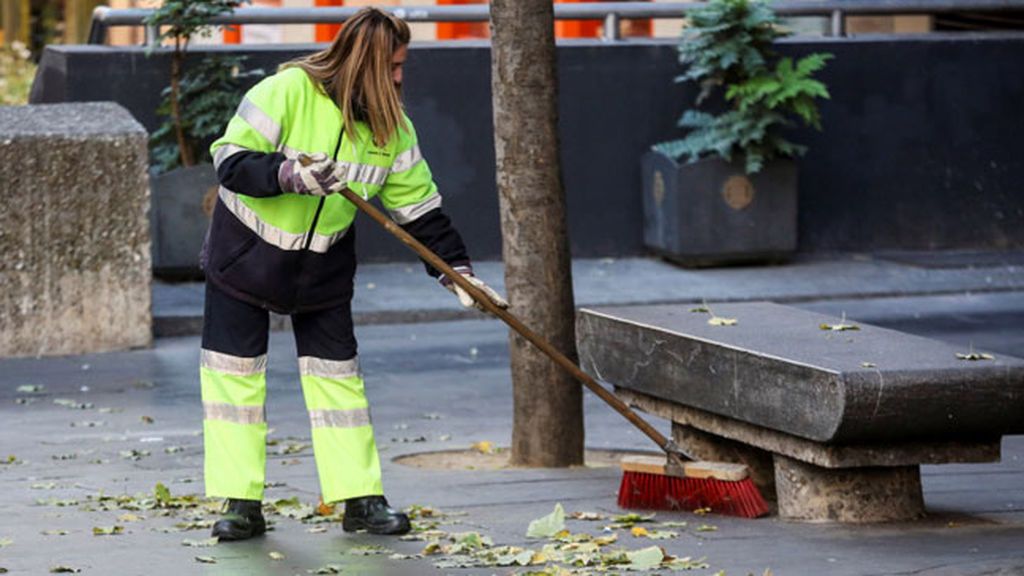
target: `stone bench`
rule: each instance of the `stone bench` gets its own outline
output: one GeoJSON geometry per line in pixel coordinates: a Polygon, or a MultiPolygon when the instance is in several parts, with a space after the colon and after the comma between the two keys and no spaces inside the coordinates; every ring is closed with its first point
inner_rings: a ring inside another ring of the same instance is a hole
{"type": "Polygon", "coordinates": [[[944,343],[850,321],[859,330],[822,330],[821,325],[837,326],[840,319],[771,303],[755,302],[712,305],[715,316],[738,320],[734,326],[711,326],[709,313],[691,311],[693,306],[664,305],[584,309],[577,315],[577,337],[581,366],[595,377],[616,387],[617,394],[633,406],[672,421],[674,440],[693,458],[746,463],[766,497],[776,499],[780,517],[814,521],[867,522],[913,519],[925,514],[918,465],[999,461],[1001,435],[1024,433],[1024,360],[1003,356],[971,362],[956,356],[969,351],[944,343]]]}
{"type": "Polygon", "coordinates": [[[144,346],[151,344],[150,249],[147,133],[124,108],[110,102],[0,107],[0,186],[3,192],[0,204],[0,331],[0,356],[75,354],[144,346]]]}

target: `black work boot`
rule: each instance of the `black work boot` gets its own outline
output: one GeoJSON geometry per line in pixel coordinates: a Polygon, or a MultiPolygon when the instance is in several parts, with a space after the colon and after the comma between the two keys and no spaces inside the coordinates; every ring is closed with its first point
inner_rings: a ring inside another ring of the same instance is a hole
{"type": "Polygon", "coordinates": [[[374,534],[399,535],[408,533],[411,528],[408,515],[390,508],[384,496],[368,496],[346,500],[345,511],[343,521],[343,530],[349,532],[364,530],[374,534]]]}
{"type": "Polygon", "coordinates": [[[212,536],[217,537],[223,541],[245,540],[266,532],[266,524],[261,509],[261,502],[257,500],[227,499],[227,509],[223,517],[212,526],[212,536]]]}

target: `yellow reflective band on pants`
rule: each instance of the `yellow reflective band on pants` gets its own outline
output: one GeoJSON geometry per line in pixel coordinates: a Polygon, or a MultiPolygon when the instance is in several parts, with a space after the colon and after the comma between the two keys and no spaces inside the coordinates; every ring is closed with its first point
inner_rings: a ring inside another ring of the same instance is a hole
{"type": "Polygon", "coordinates": [[[354,369],[347,369],[346,364],[354,361],[338,362],[304,358],[300,360],[302,386],[310,419],[314,452],[324,502],[329,503],[362,496],[383,494],[379,458],[369,417],[368,401],[365,396],[363,380],[354,369]]]}
{"type": "Polygon", "coordinates": [[[263,496],[265,473],[267,425],[264,418],[265,388],[265,356],[254,358],[239,358],[204,350],[202,355],[200,377],[204,412],[205,480],[207,497],[261,500],[263,496]]]}

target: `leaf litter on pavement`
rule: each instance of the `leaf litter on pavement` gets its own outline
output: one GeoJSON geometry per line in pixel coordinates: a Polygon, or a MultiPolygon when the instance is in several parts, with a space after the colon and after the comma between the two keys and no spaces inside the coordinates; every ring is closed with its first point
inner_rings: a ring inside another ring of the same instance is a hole
{"type": "MultiPolygon", "coordinates": [[[[426,560],[439,569],[478,568],[508,568],[514,574],[541,576],[569,576],[616,572],[703,570],[709,567],[703,558],[675,557],[656,544],[634,549],[623,546],[618,530],[625,531],[630,543],[646,540],[666,540],[675,538],[688,526],[686,522],[658,522],[653,514],[627,514],[611,516],[597,512],[574,512],[568,515],[560,504],[556,504],[552,512],[531,522],[525,535],[539,543],[533,546],[500,545],[478,530],[450,531],[451,526],[460,524],[465,513],[445,512],[431,506],[413,505],[406,509],[414,529],[400,540],[422,542],[418,553],[406,554],[379,545],[355,546],[346,551],[347,555],[378,556],[395,561],[426,560]],[[609,519],[613,522],[600,528],[601,534],[573,533],[566,524],[567,520],[588,524],[609,519]]],[[[150,494],[122,495],[91,494],[81,501],[53,499],[37,503],[59,506],[77,506],[85,512],[121,512],[114,526],[96,526],[92,532],[98,536],[114,536],[126,532],[120,523],[137,522],[161,518],[178,520],[170,527],[151,528],[165,533],[208,529],[223,510],[223,501],[192,494],[174,494],[164,483],[158,483],[150,494]]],[[[267,500],[263,507],[273,530],[274,517],[311,525],[308,532],[325,532],[323,524],[340,522],[344,517],[339,508],[304,502],[297,497],[267,500]]],[[[186,539],[180,545],[192,548],[212,548],[218,545],[218,538],[186,539]]],[[[327,564],[307,572],[313,574],[340,574],[345,564],[327,564]]],[[[193,556],[197,563],[217,563],[215,556],[193,556]]],[[[689,530],[699,532],[715,530],[713,526],[703,524],[689,530]]],[[[270,560],[284,560],[284,555],[268,554],[270,560]]],[[[49,534],[67,534],[62,530],[50,530],[49,534]]],[[[0,545],[10,545],[12,541],[4,538],[0,545]]]]}
{"type": "MultiPolygon", "coordinates": [[[[552,512],[531,522],[526,531],[527,538],[545,540],[538,548],[509,545],[495,545],[491,538],[478,532],[449,532],[435,528],[408,535],[401,539],[424,541],[424,547],[416,554],[393,553],[388,558],[395,561],[429,559],[437,569],[480,568],[507,568],[526,571],[510,573],[539,576],[562,576],[635,571],[666,570],[670,571],[708,569],[708,564],[704,560],[673,556],[657,545],[633,549],[615,546],[619,538],[615,529],[629,530],[634,536],[652,539],[670,539],[678,536],[679,532],[659,529],[666,526],[656,522],[653,515],[629,514],[614,517],[615,523],[606,527],[604,535],[596,536],[586,533],[572,533],[566,526],[566,518],[588,522],[608,517],[598,513],[575,513],[567,515],[560,503],[556,505],[552,512]]],[[[686,522],[671,522],[671,527],[686,527],[686,522]]]]}

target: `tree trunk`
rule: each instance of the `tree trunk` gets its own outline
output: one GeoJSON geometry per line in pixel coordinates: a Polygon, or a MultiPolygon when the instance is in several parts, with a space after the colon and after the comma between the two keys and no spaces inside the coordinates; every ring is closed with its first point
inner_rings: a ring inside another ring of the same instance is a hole
{"type": "Polygon", "coordinates": [[[180,82],[182,74],[184,55],[184,51],[181,46],[180,39],[175,38],[175,49],[171,57],[171,83],[170,100],[171,116],[174,127],[175,135],[179,150],[179,158],[183,167],[189,167],[195,164],[193,151],[185,135],[180,110],[180,82]]]}
{"type": "MultiPolygon", "coordinates": [[[[575,361],[576,357],[571,267],[557,129],[557,81],[552,0],[493,0],[490,7],[492,28],[492,84],[496,157],[506,283],[513,314],[575,361]]],[[[517,334],[509,333],[514,401],[512,464],[555,467],[582,464],[584,440],[581,385],[517,334]]]]}

